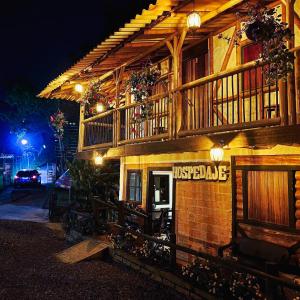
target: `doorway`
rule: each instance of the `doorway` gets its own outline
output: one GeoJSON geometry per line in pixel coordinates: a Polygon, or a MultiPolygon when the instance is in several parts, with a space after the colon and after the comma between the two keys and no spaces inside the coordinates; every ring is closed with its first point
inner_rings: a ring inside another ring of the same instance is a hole
{"type": "Polygon", "coordinates": [[[152,229],[153,233],[165,233],[171,230],[172,215],[173,201],[173,178],[172,171],[151,171],[149,174],[150,178],[149,185],[149,199],[148,208],[151,213],[152,217],[152,229]]]}

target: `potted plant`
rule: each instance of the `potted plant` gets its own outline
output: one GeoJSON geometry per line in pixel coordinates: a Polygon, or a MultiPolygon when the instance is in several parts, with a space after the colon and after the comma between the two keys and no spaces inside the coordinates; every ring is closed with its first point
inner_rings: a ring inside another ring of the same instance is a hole
{"type": "Polygon", "coordinates": [[[221,33],[217,36],[228,41],[234,40],[235,45],[239,45],[244,33],[250,41],[261,44],[262,48],[262,52],[257,62],[268,66],[265,76],[268,82],[272,82],[277,79],[285,79],[289,73],[293,71],[294,54],[287,49],[287,41],[293,38],[292,34],[286,23],[282,22],[281,18],[281,14],[277,14],[276,8],[270,8],[265,5],[264,0],[254,5],[247,4],[246,9],[247,9],[247,13],[238,12],[237,15],[240,19],[242,24],[242,29],[237,31],[233,38],[225,37],[221,33]]]}

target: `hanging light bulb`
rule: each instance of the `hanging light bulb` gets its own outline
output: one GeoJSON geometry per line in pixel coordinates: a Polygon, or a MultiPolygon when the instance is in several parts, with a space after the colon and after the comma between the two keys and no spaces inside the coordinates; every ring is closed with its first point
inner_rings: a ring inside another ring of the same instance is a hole
{"type": "Polygon", "coordinates": [[[187,27],[192,30],[196,30],[200,28],[201,24],[201,18],[199,13],[194,11],[188,15],[187,18],[187,27]]]}
{"type": "Polygon", "coordinates": [[[101,113],[105,111],[105,105],[102,103],[97,103],[96,106],[96,111],[99,113],[101,113]]]}
{"type": "Polygon", "coordinates": [[[79,93],[82,93],[84,89],[82,85],[80,84],[76,84],[75,87],[75,91],[79,93]]]}
{"type": "Polygon", "coordinates": [[[218,164],[223,160],[224,154],[224,150],[222,146],[220,145],[215,145],[214,147],[210,149],[210,155],[211,161],[217,164],[218,164]]]}
{"type": "Polygon", "coordinates": [[[94,159],[95,165],[102,165],[103,164],[103,160],[104,160],[102,155],[98,154],[97,154],[94,159]]]}

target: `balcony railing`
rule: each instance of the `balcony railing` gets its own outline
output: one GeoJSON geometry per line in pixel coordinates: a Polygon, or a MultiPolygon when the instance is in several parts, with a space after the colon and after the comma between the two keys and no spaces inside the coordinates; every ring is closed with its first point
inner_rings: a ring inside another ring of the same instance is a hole
{"type": "Polygon", "coordinates": [[[281,84],[276,76],[270,82],[269,69],[269,65],[260,66],[254,63],[249,63],[233,70],[206,77],[187,84],[180,89],[182,100],[182,112],[183,118],[180,135],[199,134],[214,131],[221,131],[280,124],[280,104],[282,95],[280,95],[279,86],[281,84]]]}
{"type": "Polygon", "coordinates": [[[87,119],[83,121],[84,129],[84,135],[83,148],[87,148],[99,145],[104,146],[113,146],[114,130],[114,112],[111,110],[100,115],[87,119]]]}
{"type": "Polygon", "coordinates": [[[216,132],[273,126],[295,124],[300,121],[298,117],[300,110],[300,81],[299,77],[300,61],[300,48],[296,48],[295,73],[290,75],[287,81],[279,80],[273,75],[272,82],[268,80],[269,65],[259,65],[253,62],[222,72],[205,77],[186,84],[167,93],[156,95],[148,99],[143,103],[135,103],[118,108],[82,121],[82,149],[115,147],[121,145],[170,139],[216,132]],[[143,106],[146,102],[150,107],[149,113],[143,117],[143,106]]]}
{"type": "Polygon", "coordinates": [[[147,113],[145,115],[145,109],[143,104],[137,103],[119,109],[120,119],[120,137],[119,144],[129,143],[141,141],[154,140],[158,140],[164,138],[168,138],[169,132],[170,114],[169,114],[171,103],[168,94],[164,94],[157,97],[150,99],[145,103],[148,107],[147,113]]]}

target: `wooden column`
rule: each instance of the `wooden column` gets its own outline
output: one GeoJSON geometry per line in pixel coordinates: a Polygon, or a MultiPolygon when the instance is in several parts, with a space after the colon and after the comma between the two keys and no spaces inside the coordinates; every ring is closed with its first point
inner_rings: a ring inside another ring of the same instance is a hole
{"type": "MultiPolygon", "coordinates": [[[[173,84],[174,90],[182,85],[182,47],[187,33],[187,29],[184,29],[180,35],[175,35],[172,42],[166,40],[166,44],[169,49],[173,59],[173,84]]],[[[175,92],[173,102],[173,107],[174,107],[171,121],[172,129],[171,138],[176,138],[178,131],[182,128],[183,124],[183,117],[182,119],[183,111],[183,98],[181,92],[175,92]]]]}
{"type": "Polygon", "coordinates": [[[288,103],[287,86],[287,82],[282,80],[279,80],[279,85],[280,103],[280,109],[281,125],[286,126],[288,125],[288,103]]]}
{"type": "Polygon", "coordinates": [[[77,151],[81,153],[84,145],[84,122],[83,124],[84,118],[85,108],[84,104],[81,104],[80,107],[79,129],[78,142],[78,147],[77,151]]]}
{"type": "Polygon", "coordinates": [[[300,173],[298,170],[295,174],[296,181],[295,186],[295,196],[296,200],[295,205],[295,218],[296,222],[295,226],[299,231],[300,227],[300,173]]]}
{"type": "MultiPolygon", "coordinates": [[[[296,114],[296,102],[295,81],[295,72],[293,72],[288,75],[288,107],[289,125],[293,125],[297,123],[296,114]]],[[[294,6],[295,0],[286,0],[287,18],[288,25],[290,30],[293,35],[294,33],[294,6]]],[[[294,39],[293,37],[288,43],[288,48],[290,49],[294,48],[295,44],[294,39]]]]}
{"type": "MultiPolygon", "coordinates": [[[[118,143],[120,139],[120,125],[121,127],[120,120],[120,112],[116,110],[114,113],[113,118],[113,146],[116,147],[118,146],[118,143]]],[[[125,69],[124,67],[120,67],[122,68],[116,70],[113,74],[113,76],[116,86],[115,96],[116,108],[120,107],[119,106],[120,94],[120,83],[122,79],[123,74],[125,69]]]]}
{"type": "Polygon", "coordinates": [[[296,59],[295,60],[295,87],[296,105],[296,114],[297,124],[300,124],[300,48],[299,50],[295,52],[296,59]]]}

